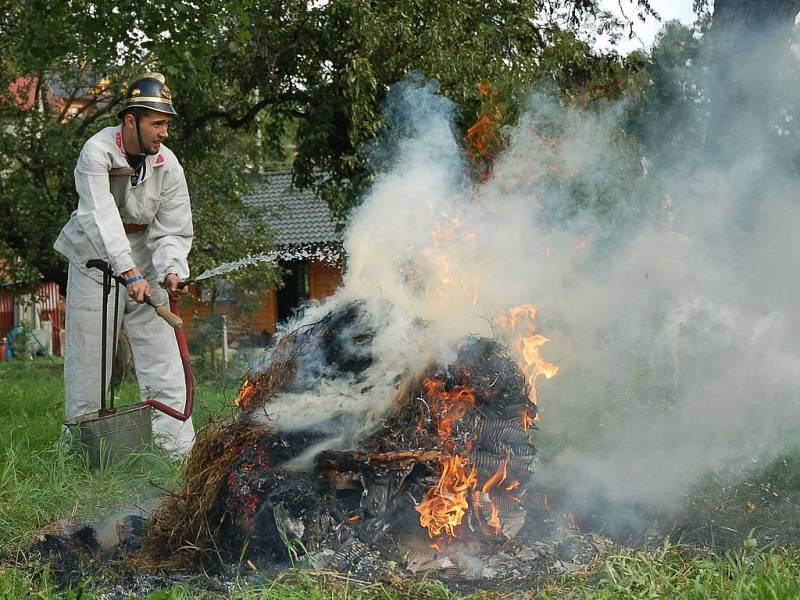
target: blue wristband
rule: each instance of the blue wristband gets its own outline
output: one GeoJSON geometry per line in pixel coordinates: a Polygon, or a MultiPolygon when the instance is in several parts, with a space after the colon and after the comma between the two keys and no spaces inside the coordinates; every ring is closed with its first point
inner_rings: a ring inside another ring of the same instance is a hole
{"type": "Polygon", "coordinates": [[[144,279],[144,277],[142,274],[138,274],[128,279],[126,279],[126,285],[128,285],[142,279],[144,279]]]}

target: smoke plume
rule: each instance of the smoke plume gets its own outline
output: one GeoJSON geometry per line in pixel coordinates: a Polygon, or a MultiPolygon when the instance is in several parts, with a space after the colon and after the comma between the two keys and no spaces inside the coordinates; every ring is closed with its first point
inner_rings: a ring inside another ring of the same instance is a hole
{"type": "MultiPolygon", "coordinates": [[[[390,408],[403,373],[418,372],[433,360],[449,361],[458,341],[468,335],[497,337],[496,316],[513,307],[530,303],[538,308],[537,329],[550,340],[540,351],[561,369],[555,378],[538,382],[543,460],[531,483],[534,488],[560,487],[578,501],[597,497],[669,510],[701,478],[710,472],[737,478],[792,445],[800,420],[800,314],[796,309],[800,247],[794,240],[800,227],[796,176],[767,156],[744,150],[730,166],[688,171],[671,163],[649,166],[642,150],[621,133],[627,107],[624,103],[590,111],[565,107],[552,93],[532,93],[520,122],[506,133],[510,144],[486,184],[471,183],[453,125],[454,108],[430,82],[412,80],[394,86],[386,103],[386,130],[370,157],[379,170],[372,188],[352,217],[346,233],[347,270],[343,287],[322,305],[310,308],[297,326],[315,322],[335,308],[358,300],[366,308],[357,327],[372,332],[370,348],[352,347],[352,353],[369,352],[373,363],[358,377],[323,378],[281,398],[270,410],[270,422],[284,430],[319,427],[329,436],[316,448],[352,447],[390,408]]],[[[769,147],[766,138],[752,148],[769,147]]]]}

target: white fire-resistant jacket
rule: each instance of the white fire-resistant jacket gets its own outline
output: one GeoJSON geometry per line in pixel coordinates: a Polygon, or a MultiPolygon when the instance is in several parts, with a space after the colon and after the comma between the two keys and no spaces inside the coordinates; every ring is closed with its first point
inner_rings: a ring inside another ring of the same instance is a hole
{"type": "Polygon", "coordinates": [[[189,275],[187,258],[193,239],[192,215],[188,190],[183,170],[174,154],[162,144],[157,155],[147,156],[144,177],[132,188],[129,176],[109,176],[129,169],[124,149],[120,127],[109,127],[100,131],[86,142],[80,154],[74,174],[79,200],[78,206],[56,240],[53,248],[81,267],[90,259],[100,258],[111,263],[114,272],[121,273],[136,266],[143,271],[150,271],[150,265],[139,263],[150,260],[158,282],[162,284],[168,273],[175,273],[185,280],[189,275]],[[149,225],[145,233],[129,234],[133,236],[146,236],[146,244],[134,244],[143,250],[134,251],[122,223],[149,225]]]}

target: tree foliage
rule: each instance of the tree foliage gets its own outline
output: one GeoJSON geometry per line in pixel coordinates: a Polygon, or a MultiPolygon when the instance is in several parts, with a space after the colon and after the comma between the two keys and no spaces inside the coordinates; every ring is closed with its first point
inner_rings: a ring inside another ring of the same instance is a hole
{"type": "Polygon", "coordinates": [[[693,30],[677,21],[667,22],[656,37],[652,51],[648,54],[638,52],[628,57],[629,67],[637,73],[637,97],[628,114],[627,130],[645,146],[648,158],[654,169],[681,167],[687,168],[701,159],[708,109],[708,100],[704,93],[704,81],[702,74],[703,49],[701,41],[695,37],[693,30]]]}
{"type": "MultiPolygon", "coordinates": [[[[579,94],[590,94],[598,80],[615,81],[620,61],[597,58],[578,33],[616,26],[595,0],[509,0],[432,2],[428,0],[339,0],[327,3],[263,0],[189,2],[185,0],[137,0],[103,1],[5,0],[0,11],[0,125],[4,132],[0,145],[0,258],[13,259],[14,277],[28,279],[40,273],[52,278],[63,274],[65,265],[51,250],[52,241],[76,203],[71,172],[82,142],[98,129],[114,123],[126,79],[143,70],[159,70],[166,74],[180,116],[168,141],[186,167],[195,212],[197,244],[190,260],[195,270],[266,247],[268,241],[261,222],[239,202],[251,178],[267,162],[285,157],[285,141],[290,131],[296,145],[293,160],[296,184],[315,188],[340,218],[354,205],[371,175],[358,149],[374,137],[381,123],[380,105],[390,85],[416,71],[441,83],[441,90],[463,109],[460,125],[464,130],[482,113],[487,98],[478,91],[479,84],[491,82],[511,97],[537,79],[548,79],[579,94]],[[72,99],[84,102],[75,115],[66,114],[72,99]],[[33,98],[32,106],[21,106],[21,98],[33,98]]],[[[639,14],[653,13],[646,0],[639,0],[639,14]]]]}
{"type": "Polygon", "coordinates": [[[754,140],[763,141],[765,146],[758,150],[772,154],[776,160],[783,160],[791,155],[791,160],[797,160],[796,147],[793,152],[787,146],[786,136],[765,136],[765,132],[771,128],[777,133],[780,129],[772,127],[783,114],[797,111],[796,88],[799,76],[796,57],[791,47],[792,33],[800,6],[799,0],[762,0],[758,2],[743,0],[717,0],[714,4],[714,15],[708,36],[709,52],[709,75],[708,90],[712,103],[706,147],[709,155],[713,155],[720,164],[728,165],[734,162],[736,157],[751,151],[754,140]]]}

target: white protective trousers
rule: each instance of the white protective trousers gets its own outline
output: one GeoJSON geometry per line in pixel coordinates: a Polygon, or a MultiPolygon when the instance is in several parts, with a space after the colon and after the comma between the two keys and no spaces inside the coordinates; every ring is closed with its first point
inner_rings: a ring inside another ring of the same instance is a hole
{"type": "MultiPolygon", "coordinates": [[[[124,324],[133,355],[141,399],[154,398],[181,412],[185,407],[186,393],[183,368],[174,331],[149,305],[137,303],[128,297],[125,287],[120,285],[117,330],[113,332],[114,296],[114,283],[109,297],[107,318],[106,385],[110,382],[113,340],[119,338],[119,329],[124,324]]],[[[66,308],[66,341],[65,356],[66,418],[69,420],[100,409],[102,317],[102,274],[96,270],[90,272],[84,267],[71,262],[69,267],[66,308]]],[[[185,423],[154,410],[153,429],[155,440],[173,455],[183,455],[190,449],[195,437],[191,417],[185,423]]],[[[166,292],[158,286],[154,272],[145,273],[151,288],[151,295],[156,304],[168,303],[166,292]]]]}

